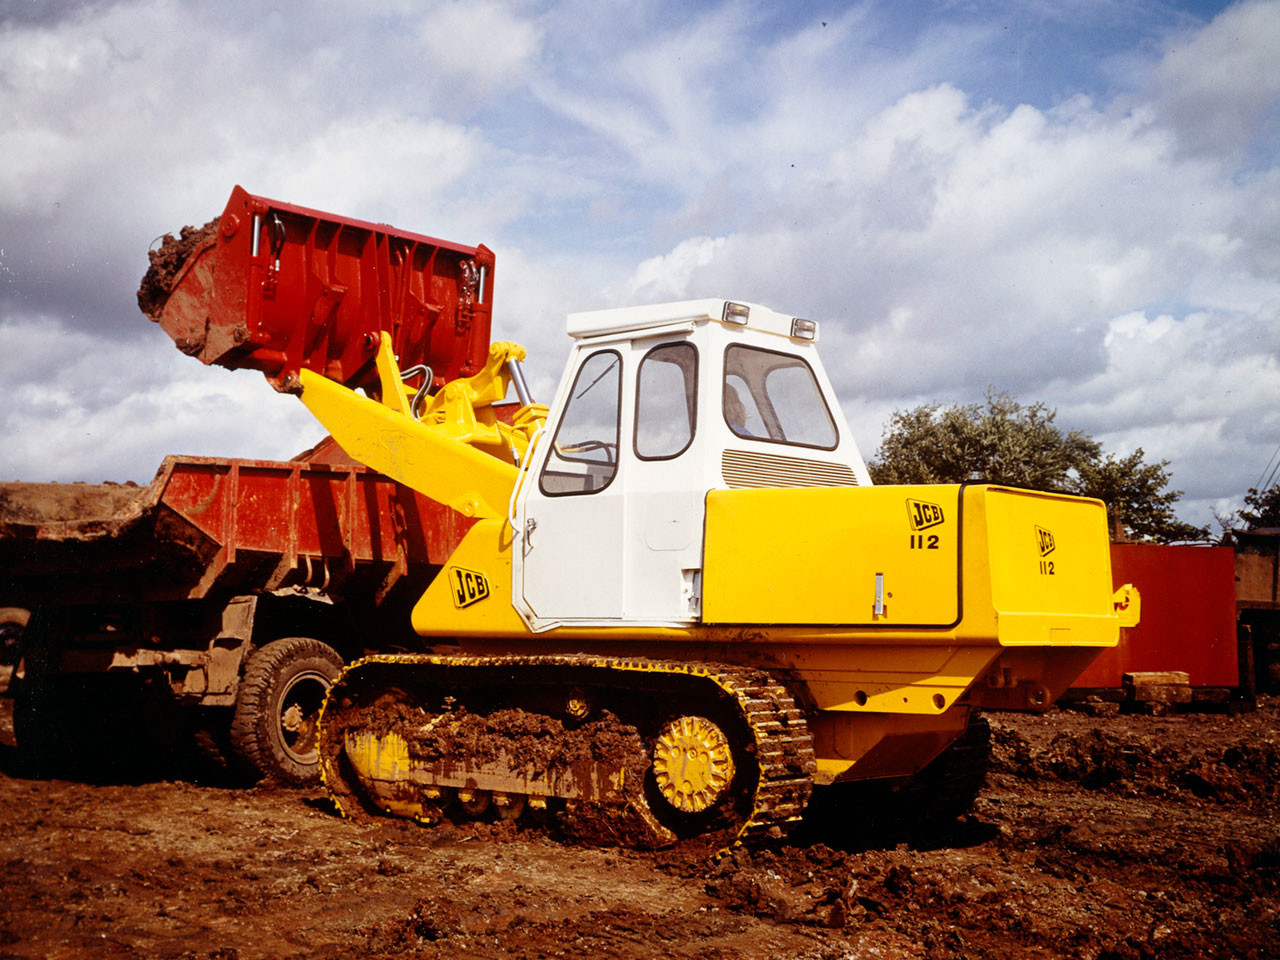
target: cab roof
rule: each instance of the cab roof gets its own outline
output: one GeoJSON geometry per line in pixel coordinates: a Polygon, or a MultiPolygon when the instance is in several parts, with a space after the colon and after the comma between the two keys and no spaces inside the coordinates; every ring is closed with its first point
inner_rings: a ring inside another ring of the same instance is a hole
{"type": "Polygon", "coordinates": [[[572,313],[568,314],[566,327],[569,335],[577,339],[640,330],[682,322],[714,321],[724,322],[727,304],[748,309],[745,327],[786,337],[792,336],[794,318],[754,303],[714,298],[572,313]]]}

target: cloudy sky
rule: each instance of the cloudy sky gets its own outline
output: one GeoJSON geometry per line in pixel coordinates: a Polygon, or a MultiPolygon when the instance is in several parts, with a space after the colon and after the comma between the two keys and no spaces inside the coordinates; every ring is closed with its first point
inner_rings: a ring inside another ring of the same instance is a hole
{"type": "Polygon", "coordinates": [[[1280,436],[1280,2],[1165,2],[1161,0],[876,0],[859,3],[339,0],[322,3],[0,0],[0,480],[149,480],[166,452],[287,458],[320,436],[300,405],[250,373],[206,369],[179,354],[133,302],[154,238],[220,213],[231,187],[496,250],[495,335],[529,345],[534,391],[546,398],[566,355],[565,312],[710,295],[746,299],[821,321],[825,360],[865,454],[873,455],[890,412],[926,401],[971,402],[993,387],[1057,407],[1059,424],[1092,432],[1110,451],[1170,460],[1184,519],[1206,524],[1267,473],[1280,436]]]}

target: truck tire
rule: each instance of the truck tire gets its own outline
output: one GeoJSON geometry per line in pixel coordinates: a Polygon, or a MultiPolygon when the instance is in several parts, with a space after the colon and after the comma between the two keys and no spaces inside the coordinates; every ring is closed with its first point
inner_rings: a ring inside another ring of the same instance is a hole
{"type": "Polygon", "coordinates": [[[49,717],[57,711],[50,708],[51,697],[48,685],[40,685],[29,673],[25,679],[13,681],[9,693],[12,698],[14,739],[15,743],[16,772],[24,777],[42,778],[53,775],[58,761],[65,760],[64,745],[58,731],[53,728],[49,717]]]}
{"type": "Polygon", "coordinates": [[[20,608],[2,607],[0,611],[0,745],[13,746],[16,742],[16,732],[12,729],[2,729],[16,725],[15,708],[15,696],[18,685],[16,678],[22,651],[21,639],[30,616],[28,611],[20,608]]]}
{"type": "Polygon", "coordinates": [[[269,642],[250,657],[241,681],[230,731],[232,747],[253,778],[284,785],[306,785],[318,780],[317,719],[326,694],[343,669],[343,659],[331,646],[311,638],[293,637],[269,642]]]}
{"type": "Polygon", "coordinates": [[[46,618],[36,616],[28,620],[19,637],[18,662],[24,665],[24,676],[20,679],[13,673],[8,694],[13,698],[13,725],[19,771],[25,776],[44,777],[67,771],[74,751],[74,722],[70,715],[80,702],[74,695],[80,691],[68,692],[64,677],[59,677],[51,663],[57,656],[46,618]]]}
{"type": "Polygon", "coordinates": [[[14,607],[0,607],[0,665],[15,666],[21,657],[21,638],[31,615],[27,610],[14,607]]]}

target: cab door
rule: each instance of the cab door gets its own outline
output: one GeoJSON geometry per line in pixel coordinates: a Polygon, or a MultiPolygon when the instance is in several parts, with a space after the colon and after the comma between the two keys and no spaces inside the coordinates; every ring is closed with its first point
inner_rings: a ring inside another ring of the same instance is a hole
{"type": "Polygon", "coordinates": [[[625,510],[619,453],[624,429],[624,362],[627,345],[581,352],[568,389],[554,406],[561,413],[549,427],[550,437],[541,441],[522,488],[516,516],[517,540],[513,571],[517,587],[535,629],[544,629],[561,621],[595,621],[621,618],[623,610],[625,510]]]}
{"type": "Polygon", "coordinates": [[[630,442],[623,451],[626,490],[627,532],[624,608],[627,620],[650,623],[689,622],[698,619],[700,608],[704,500],[707,485],[702,474],[702,450],[705,446],[705,433],[698,430],[699,382],[699,352],[692,336],[665,335],[637,340],[631,345],[634,374],[634,402],[628,405],[634,419],[630,442]]]}

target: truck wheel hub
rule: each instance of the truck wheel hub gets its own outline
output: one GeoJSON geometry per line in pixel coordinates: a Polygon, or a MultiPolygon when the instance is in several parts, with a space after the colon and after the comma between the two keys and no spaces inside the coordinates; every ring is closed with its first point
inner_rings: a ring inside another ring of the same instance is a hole
{"type": "Polygon", "coordinates": [[[683,716],[669,722],[655,742],[653,753],[653,772],[659,792],[672,807],[684,813],[698,813],[714,805],[731,783],[734,773],[732,751],[727,738],[717,725],[702,717],[683,716]]]}
{"type": "Polygon", "coordinates": [[[282,713],[282,727],[287,731],[291,733],[295,733],[301,728],[304,717],[301,707],[296,704],[292,704],[282,713]]]}
{"type": "Polygon", "coordinates": [[[279,707],[278,719],[281,744],[286,754],[297,763],[306,764],[316,762],[316,725],[319,713],[330,684],[328,678],[316,671],[307,671],[293,678],[282,692],[279,707]]]}

